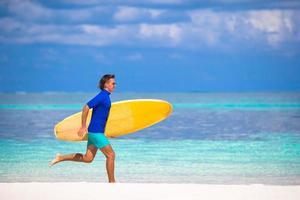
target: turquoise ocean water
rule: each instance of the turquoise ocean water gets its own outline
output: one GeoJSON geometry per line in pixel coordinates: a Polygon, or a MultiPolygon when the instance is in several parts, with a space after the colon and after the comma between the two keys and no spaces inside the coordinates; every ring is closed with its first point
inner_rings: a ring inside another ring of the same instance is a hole
{"type": "MultiPolygon", "coordinates": [[[[167,119],[151,127],[130,135],[110,140],[116,154],[115,174],[117,182],[174,183],[238,184],[260,184],[291,185],[300,184],[300,93],[293,92],[269,93],[124,93],[116,93],[111,94],[111,101],[144,98],[164,99],[172,103],[174,109],[172,115],[167,119]]],[[[69,142],[56,140],[53,133],[53,128],[55,124],[71,114],[81,111],[82,106],[97,93],[32,93],[0,94],[0,182],[107,182],[107,178],[105,166],[105,158],[99,150],[95,160],[90,164],[69,161],[57,164],[50,169],[47,163],[52,160],[57,152],[65,154],[78,152],[85,153],[86,142],[69,142]]]]}

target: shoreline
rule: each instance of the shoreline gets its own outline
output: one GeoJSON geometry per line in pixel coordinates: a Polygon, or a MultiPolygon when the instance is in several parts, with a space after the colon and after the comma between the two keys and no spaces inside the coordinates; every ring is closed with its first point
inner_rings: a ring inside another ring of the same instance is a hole
{"type": "Polygon", "coordinates": [[[58,199],[80,199],[91,198],[128,199],[132,200],[151,199],[200,199],[204,197],[207,199],[226,199],[230,200],[239,199],[252,199],[293,200],[299,199],[300,193],[300,185],[268,185],[260,184],[238,185],[201,184],[187,183],[114,183],[88,182],[16,182],[14,183],[0,183],[0,196],[2,200],[7,200],[20,199],[24,200],[35,199],[51,200],[58,199]]]}

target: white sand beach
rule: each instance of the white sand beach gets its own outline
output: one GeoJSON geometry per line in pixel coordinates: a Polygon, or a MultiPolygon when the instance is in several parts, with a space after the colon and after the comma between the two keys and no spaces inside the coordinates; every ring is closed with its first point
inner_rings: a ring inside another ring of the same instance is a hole
{"type": "Polygon", "coordinates": [[[88,183],[84,182],[68,183],[64,182],[54,183],[45,183],[34,182],[30,183],[0,183],[0,200],[40,200],[69,199],[75,200],[84,199],[113,199],[117,200],[121,199],[136,200],[170,199],[174,200],[179,199],[200,200],[198,199],[225,200],[264,200],[268,199],[273,200],[298,200],[300,196],[300,185],[292,186],[280,186],[253,184],[254,185],[219,185],[197,184],[165,184],[143,183],[115,183],[111,184],[107,183],[88,183]]]}

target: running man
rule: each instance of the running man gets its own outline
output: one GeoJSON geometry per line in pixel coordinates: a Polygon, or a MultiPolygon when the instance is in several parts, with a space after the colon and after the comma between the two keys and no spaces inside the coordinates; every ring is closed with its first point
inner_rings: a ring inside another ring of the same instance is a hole
{"type": "Polygon", "coordinates": [[[84,105],[82,112],[82,123],[81,127],[78,132],[78,136],[82,136],[88,133],[88,137],[86,153],[85,155],[78,153],[69,154],[65,155],[57,154],[55,158],[51,161],[50,166],[54,166],[53,165],[63,161],[75,161],[80,162],[91,163],[96,154],[99,148],[106,158],[106,167],[108,178],[109,183],[115,183],[114,173],[114,169],[115,153],[111,146],[109,141],[104,133],[105,128],[111,106],[110,95],[115,88],[115,76],[112,74],[105,74],[101,79],[98,86],[101,90],[98,94],[84,105]],[[86,125],[86,121],[88,113],[90,108],[93,108],[91,120],[87,129],[86,125]]]}

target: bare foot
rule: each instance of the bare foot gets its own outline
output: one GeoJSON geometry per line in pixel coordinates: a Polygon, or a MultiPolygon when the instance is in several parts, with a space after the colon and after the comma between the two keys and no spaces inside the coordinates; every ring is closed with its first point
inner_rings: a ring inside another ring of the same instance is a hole
{"type": "Polygon", "coordinates": [[[60,159],[61,154],[57,153],[55,158],[49,163],[49,167],[50,167],[54,165],[61,160],[60,159]]]}

